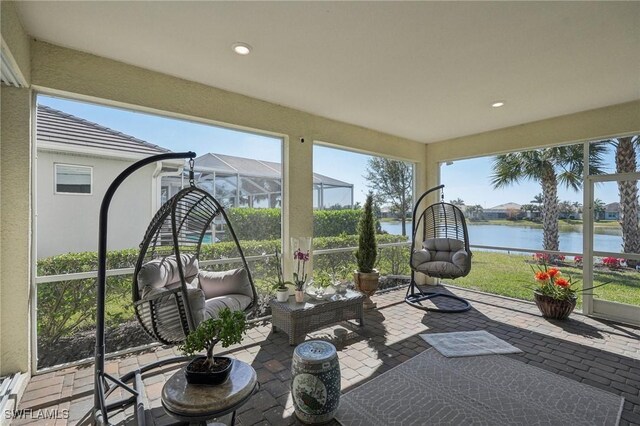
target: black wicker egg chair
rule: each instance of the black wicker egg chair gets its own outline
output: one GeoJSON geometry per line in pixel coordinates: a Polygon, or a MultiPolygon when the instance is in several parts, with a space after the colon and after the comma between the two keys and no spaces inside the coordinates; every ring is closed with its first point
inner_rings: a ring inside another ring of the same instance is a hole
{"type": "Polygon", "coordinates": [[[428,206],[418,214],[422,200],[431,192],[441,189],[445,186],[441,185],[425,192],[417,201],[413,210],[412,221],[412,248],[410,256],[411,282],[407,290],[405,302],[414,307],[423,310],[450,313],[464,312],[471,308],[469,302],[455,295],[441,292],[423,291],[416,282],[416,272],[435,278],[453,279],[467,276],[471,269],[471,253],[465,217],[460,209],[454,205],[443,201],[428,206]],[[437,298],[446,298],[448,303],[437,306],[433,300],[437,298]],[[422,305],[423,301],[431,301],[432,304],[422,305]]]}
{"type": "Polygon", "coordinates": [[[117,378],[105,372],[105,319],[107,226],[109,205],[119,185],[132,173],[148,164],[169,159],[190,158],[189,186],[179,192],[162,206],[153,218],[144,235],[133,276],[132,293],[136,316],[145,331],[154,339],[165,344],[181,344],[188,334],[204,319],[217,316],[217,312],[225,307],[237,310],[249,311],[257,305],[257,293],[242,248],[223,208],[217,200],[194,185],[193,160],[196,154],[191,152],[155,155],[136,162],[120,174],[108,188],[102,202],[99,221],[95,372],[93,419],[96,424],[109,425],[109,411],[135,404],[135,424],[145,426],[145,419],[142,374],[159,367],[189,361],[190,357],[175,357],[161,360],[140,367],[117,378]],[[226,229],[237,248],[237,253],[243,264],[240,268],[222,272],[200,271],[198,256],[205,236],[213,235],[209,233],[217,218],[226,225],[226,229]],[[126,390],[122,399],[107,403],[107,398],[118,389],[126,390]]]}
{"type": "Polygon", "coordinates": [[[132,290],[135,313],[144,330],[154,339],[165,344],[180,344],[199,323],[210,317],[216,317],[219,310],[225,307],[248,312],[256,306],[257,294],[247,262],[235,233],[223,208],[218,201],[207,192],[192,185],[179,192],[163,205],[153,218],[140,245],[140,254],[135,268],[132,290]],[[209,233],[216,218],[220,218],[237,248],[237,252],[242,262],[241,268],[221,273],[201,271],[199,265],[199,256],[203,238],[210,237],[213,241],[213,233],[209,233]]]}

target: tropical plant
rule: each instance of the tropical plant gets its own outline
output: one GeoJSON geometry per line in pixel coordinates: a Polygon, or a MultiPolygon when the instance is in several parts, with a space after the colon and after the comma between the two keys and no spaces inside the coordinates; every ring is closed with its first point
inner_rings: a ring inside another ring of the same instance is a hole
{"type": "Polygon", "coordinates": [[[483,207],[479,204],[475,205],[469,206],[466,209],[465,213],[469,218],[471,220],[479,220],[483,218],[483,207]]]}
{"type": "Polygon", "coordinates": [[[412,206],[413,172],[411,164],[401,161],[378,157],[371,157],[368,162],[366,173],[364,177],[368,182],[368,187],[373,193],[378,204],[389,204],[391,213],[401,221],[402,236],[406,235],[406,225],[407,213],[411,210],[412,206]]]}
{"type": "Polygon", "coordinates": [[[576,299],[576,294],[582,292],[597,288],[607,284],[607,283],[600,284],[589,288],[580,289],[575,287],[577,283],[573,281],[571,277],[565,278],[559,269],[555,268],[549,268],[545,263],[536,270],[532,265],[534,273],[534,279],[538,285],[534,289],[535,292],[552,298],[560,301],[565,300],[576,299]]]}
{"type": "Polygon", "coordinates": [[[306,263],[309,261],[310,255],[309,251],[304,252],[299,248],[295,250],[293,260],[297,261],[296,272],[293,273],[293,282],[297,291],[302,291],[308,275],[305,271],[306,267],[306,263]]]}
{"type": "Polygon", "coordinates": [[[358,224],[358,234],[359,232],[358,248],[355,255],[357,260],[358,270],[360,272],[369,273],[373,271],[377,255],[377,247],[373,213],[373,193],[368,193],[360,220],[358,224]]]}
{"type": "Polygon", "coordinates": [[[465,205],[464,200],[460,199],[462,198],[458,198],[454,200],[450,200],[449,203],[451,204],[459,207],[465,205]]]}
{"type": "MultiPolygon", "coordinates": [[[[620,222],[622,228],[623,250],[624,253],[640,253],[640,226],[638,222],[638,215],[640,208],[638,197],[638,186],[636,180],[623,180],[618,182],[618,191],[619,189],[621,215],[620,222]]],[[[615,155],[616,173],[632,173],[638,171],[638,160],[637,155],[640,150],[640,138],[637,134],[636,136],[616,138],[608,140],[615,148],[615,155]]],[[[638,262],[631,260],[627,262],[629,266],[635,267],[638,262]]]]}
{"type": "Polygon", "coordinates": [[[245,334],[247,326],[245,313],[241,311],[232,311],[228,308],[224,308],[219,313],[219,317],[208,319],[199,324],[197,328],[188,335],[184,343],[178,348],[186,355],[190,356],[206,349],[206,360],[203,367],[205,369],[211,370],[215,365],[213,353],[214,346],[220,342],[224,348],[241,342],[243,334],[245,334]]]}
{"type": "MultiPolygon", "coordinates": [[[[491,182],[494,188],[501,188],[527,180],[538,181],[541,185],[543,198],[542,209],[543,233],[543,249],[559,251],[559,232],[558,225],[559,211],[557,193],[559,184],[577,191],[582,186],[583,162],[583,145],[570,145],[504,154],[495,157],[493,163],[494,174],[492,175],[491,182]]],[[[598,174],[602,172],[602,158],[606,149],[605,145],[601,143],[590,144],[589,153],[591,174],[598,174]]]]}
{"type": "Polygon", "coordinates": [[[600,199],[596,198],[594,201],[593,205],[594,215],[594,220],[598,221],[604,218],[605,208],[605,203],[600,199]]]}

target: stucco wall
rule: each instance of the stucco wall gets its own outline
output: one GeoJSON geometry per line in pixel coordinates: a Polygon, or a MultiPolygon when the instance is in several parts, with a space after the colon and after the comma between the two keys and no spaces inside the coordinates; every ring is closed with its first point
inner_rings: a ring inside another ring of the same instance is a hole
{"type": "MultiPolygon", "coordinates": [[[[69,252],[97,251],[98,220],[100,205],[107,188],[119,173],[133,163],[128,161],[43,151],[39,150],[37,161],[37,200],[36,207],[37,243],[36,252],[38,258],[69,252]],[[91,195],[77,194],[55,194],[54,177],[56,163],[89,166],[93,167],[93,186],[91,195]]],[[[137,171],[124,182],[117,191],[111,203],[109,218],[108,249],[134,248],[138,246],[153,215],[151,195],[152,177],[155,166],[151,165],[137,171]]]]}
{"type": "Polygon", "coordinates": [[[15,62],[17,66],[16,72],[19,72],[28,85],[30,82],[30,41],[21,24],[15,6],[15,2],[2,0],[0,3],[0,24],[2,41],[8,49],[12,58],[15,62]]]}
{"type": "Polygon", "coordinates": [[[3,85],[0,90],[1,107],[0,164],[0,251],[0,374],[29,370],[30,326],[30,317],[29,304],[30,300],[31,212],[31,146],[30,142],[31,122],[31,92],[27,89],[9,88],[3,85]]]}

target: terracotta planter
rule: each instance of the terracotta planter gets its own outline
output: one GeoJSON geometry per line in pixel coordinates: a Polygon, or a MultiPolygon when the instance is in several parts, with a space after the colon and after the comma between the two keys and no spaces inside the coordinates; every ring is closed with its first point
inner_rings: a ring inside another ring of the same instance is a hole
{"type": "Polygon", "coordinates": [[[380,273],[376,270],[372,271],[374,272],[366,273],[356,271],[354,274],[354,280],[356,289],[366,295],[366,297],[363,303],[364,309],[371,309],[376,307],[376,304],[371,300],[371,296],[374,295],[378,288],[379,284],[379,279],[380,273]]]}
{"type": "Polygon", "coordinates": [[[545,318],[561,320],[567,319],[575,307],[577,299],[576,298],[564,300],[558,300],[551,297],[540,294],[541,293],[534,292],[534,299],[537,306],[542,314],[545,318]]]}

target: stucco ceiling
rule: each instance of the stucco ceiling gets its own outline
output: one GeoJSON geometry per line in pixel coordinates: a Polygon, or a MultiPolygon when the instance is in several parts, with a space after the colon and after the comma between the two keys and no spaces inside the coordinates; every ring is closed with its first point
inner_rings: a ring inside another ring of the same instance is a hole
{"type": "Polygon", "coordinates": [[[640,98],[640,2],[88,2],[29,2],[18,3],[19,13],[26,31],[37,39],[94,54],[346,122],[427,143],[619,103],[640,98]],[[253,52],[244,58],[232,52],[231,44],[241,41],[253,45],[253,52]],[[505,100],[506,106],[496,109],[489,106],[495,100],[505,100]]]}

